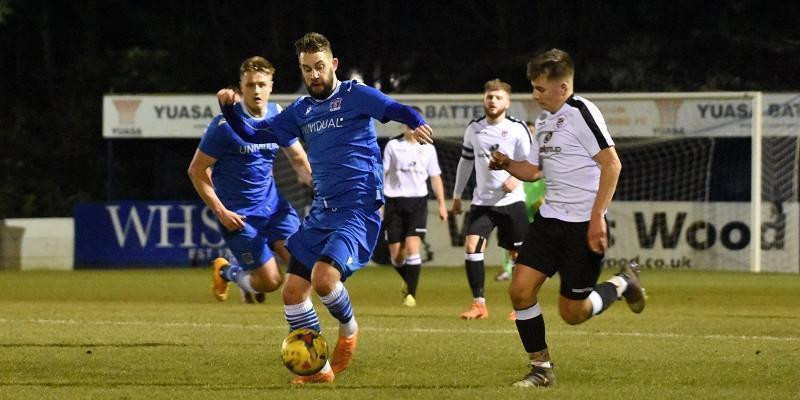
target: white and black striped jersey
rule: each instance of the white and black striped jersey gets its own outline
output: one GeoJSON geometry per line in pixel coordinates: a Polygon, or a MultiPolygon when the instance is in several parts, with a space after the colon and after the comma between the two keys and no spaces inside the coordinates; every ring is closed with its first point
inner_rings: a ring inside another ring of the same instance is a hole
{"type": "Polygon", "coordinates": [[[428,195],[426,180],[431,176],[440,176],[441,172],[436,151],[433,145],[422,145],[414,141],[406,141],[402,135],[390,140],[385,147],[383,157],[384,181],[384,196],[389,197],[423,197],[428,195]]]}
{"type": "Polygon", "coordinates": [[[498,150],[513,159],[519,161],[526,159],[531,148],[532,139],[526,124],[521,120],[508,116],[495,124],[490,124],[485,116],[469,122],[465,130],[461,157],[457,168],[454,197],[460,198],[473,168],[475,169],[476,184],[473,194],[471,204],[477,205],[501,206],[525,200],[524,185],[520,184],[510,193],[503,192],[502,184],[509,178],[510,174],[504,170],[494,171],[488,168],[492,151],[498,150]]]}
{"type": "Polygon", "coordinates": [[[598,162],[592,158],[602,150],[614,145],[601,112],[593,103],[579,96],[572,95],[556,113],[542,112],[536,120],[536,137],[527,161],[542,168],[546,186],[545,202],[539,210],[542,216],[570,222],[582,222],[590,220],[591,213],[599,186],[600,170],[598,162]]]}

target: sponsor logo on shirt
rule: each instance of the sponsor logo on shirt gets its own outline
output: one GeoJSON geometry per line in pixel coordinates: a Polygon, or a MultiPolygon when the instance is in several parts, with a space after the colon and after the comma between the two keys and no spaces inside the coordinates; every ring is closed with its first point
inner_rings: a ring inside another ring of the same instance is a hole
{"type": "Polygon", "coordinates": [[[340,117],[334,118],[322,119],[310,122],[304,125],[302,129],[303,134],[321,133],[326,130],[330,128],[339,128],[343,127],[343,122],[344,118],[340,117]]]}
{"type": "Polygon", "coordinates": [[[277,150],[280,146],[276,143],[261,143],[257,144],[251,144],[239,146],[239,154],[250,154],[259,152],[263,150],[277,150]]]}
{"type": "Polygon", "coordinates": [[[331,112],[336,111],[341,109],[342,99],[343,98],[336,98],[331,101],[329,111],[331,112]]]}

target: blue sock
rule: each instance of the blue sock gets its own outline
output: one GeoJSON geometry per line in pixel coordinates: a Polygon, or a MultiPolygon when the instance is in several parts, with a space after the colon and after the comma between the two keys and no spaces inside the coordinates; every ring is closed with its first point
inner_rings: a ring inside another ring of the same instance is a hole
{"type": "Polygon", "coordinates": [[[229,266],[221,270],[220,275],[227,281],[231,281],[236,282],[237,277],[243,270],[241,266],[234,264],[229,264],[229,266]]]}
{"type": "Polygon", "coordinates": [[[291,331],[301,328],[306,328],[321,331],[320,323],[317,315],[314,309],[312,301],[308,297],[303,303],[292,305],[284,305],[285,317],[291,331]]]}
{"type": "Polygon", "coordinates": [[[333,316],[340,321],[340,323],[344,324],[350,321],[353,317],[353,311],[348,292],[341,282],[337,282],[336,287],[327,295],[319,297],[333,316]]]}

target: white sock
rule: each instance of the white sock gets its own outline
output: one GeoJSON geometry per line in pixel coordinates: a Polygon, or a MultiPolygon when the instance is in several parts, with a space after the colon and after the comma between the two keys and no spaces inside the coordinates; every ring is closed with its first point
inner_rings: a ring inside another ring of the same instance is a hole
{"type": "Polygon", "coordinates": [[[358,325],[354,316],[348,322],[344,324],[340,324],[339,331],[339,336],[349,337],[353,336],[356,332],[358,325]]]}
{"type": "Polygon", "coordinates": [[[622,297],[623,294],[627,288],[628,284],[627,280],[620,276],[616,275],[608,279],[607,282],[610,282],[615,285],[618,299],[622,297]]]}
{"type": "Polygon", "coordinates": [[[485,305],[485,298],[483,297],[478,297],[480,298],[475,298],[472,300],[476,303],[480,304],[485,305]]]}
{"type": "Polygon", "coordinates": [[[551,362],[549,361],[542,362],[536,361],[531,361],[531,365],[546,368],[551,368],[552,366],[551,362]]]}
{"type": "Polygon", "coordinates": [[[243,290],[248,293],[253,294],[257,293],[252,287],[250,282],[251,274],[243,271],[237,275],[235,283],[243,290]]]}

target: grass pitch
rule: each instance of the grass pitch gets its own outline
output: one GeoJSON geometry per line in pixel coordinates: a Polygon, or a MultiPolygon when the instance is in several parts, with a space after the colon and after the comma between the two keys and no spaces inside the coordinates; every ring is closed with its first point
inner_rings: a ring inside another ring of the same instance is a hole
{"type": "MultiPolygon", "coordinates": [[[[188,269],[54,272],[0,272],[0,399],[304,399],[517,399],[800,399],[800,276],[690,271],[644,271],[643,277],[650,299],[644,313],[634,316],[623,302],[581,325],[569,326],[560,320],[556,311],[558,279],[546,283],[541,299],[548,330],[548,342],[556,367],[558,386],[544,389],[513,389],[509,384],[527,373],[527,361],[512,321],[506,320],[510,307],[506,292],[507,284],[490,281],[496,269],[487,270],[487,301],[491,315],[487,321],[460,321],[458,316],[471,302],[463,268],[423,268],[416,309],[401,306],[400,279],[391,268],[371,267],[361,271],[347,282],[362,333],[353,365],[330,385],[289,387],[290,374],[279,362],[279,346],[287,332],[279,294],[269,294],[264,305],[241,305],[235,287],[228,302],[217,303],[211,295],[209,270],[188,269]]],[[[315,299],[324,330],[333,345],[337,323],[315,299]]]]}

